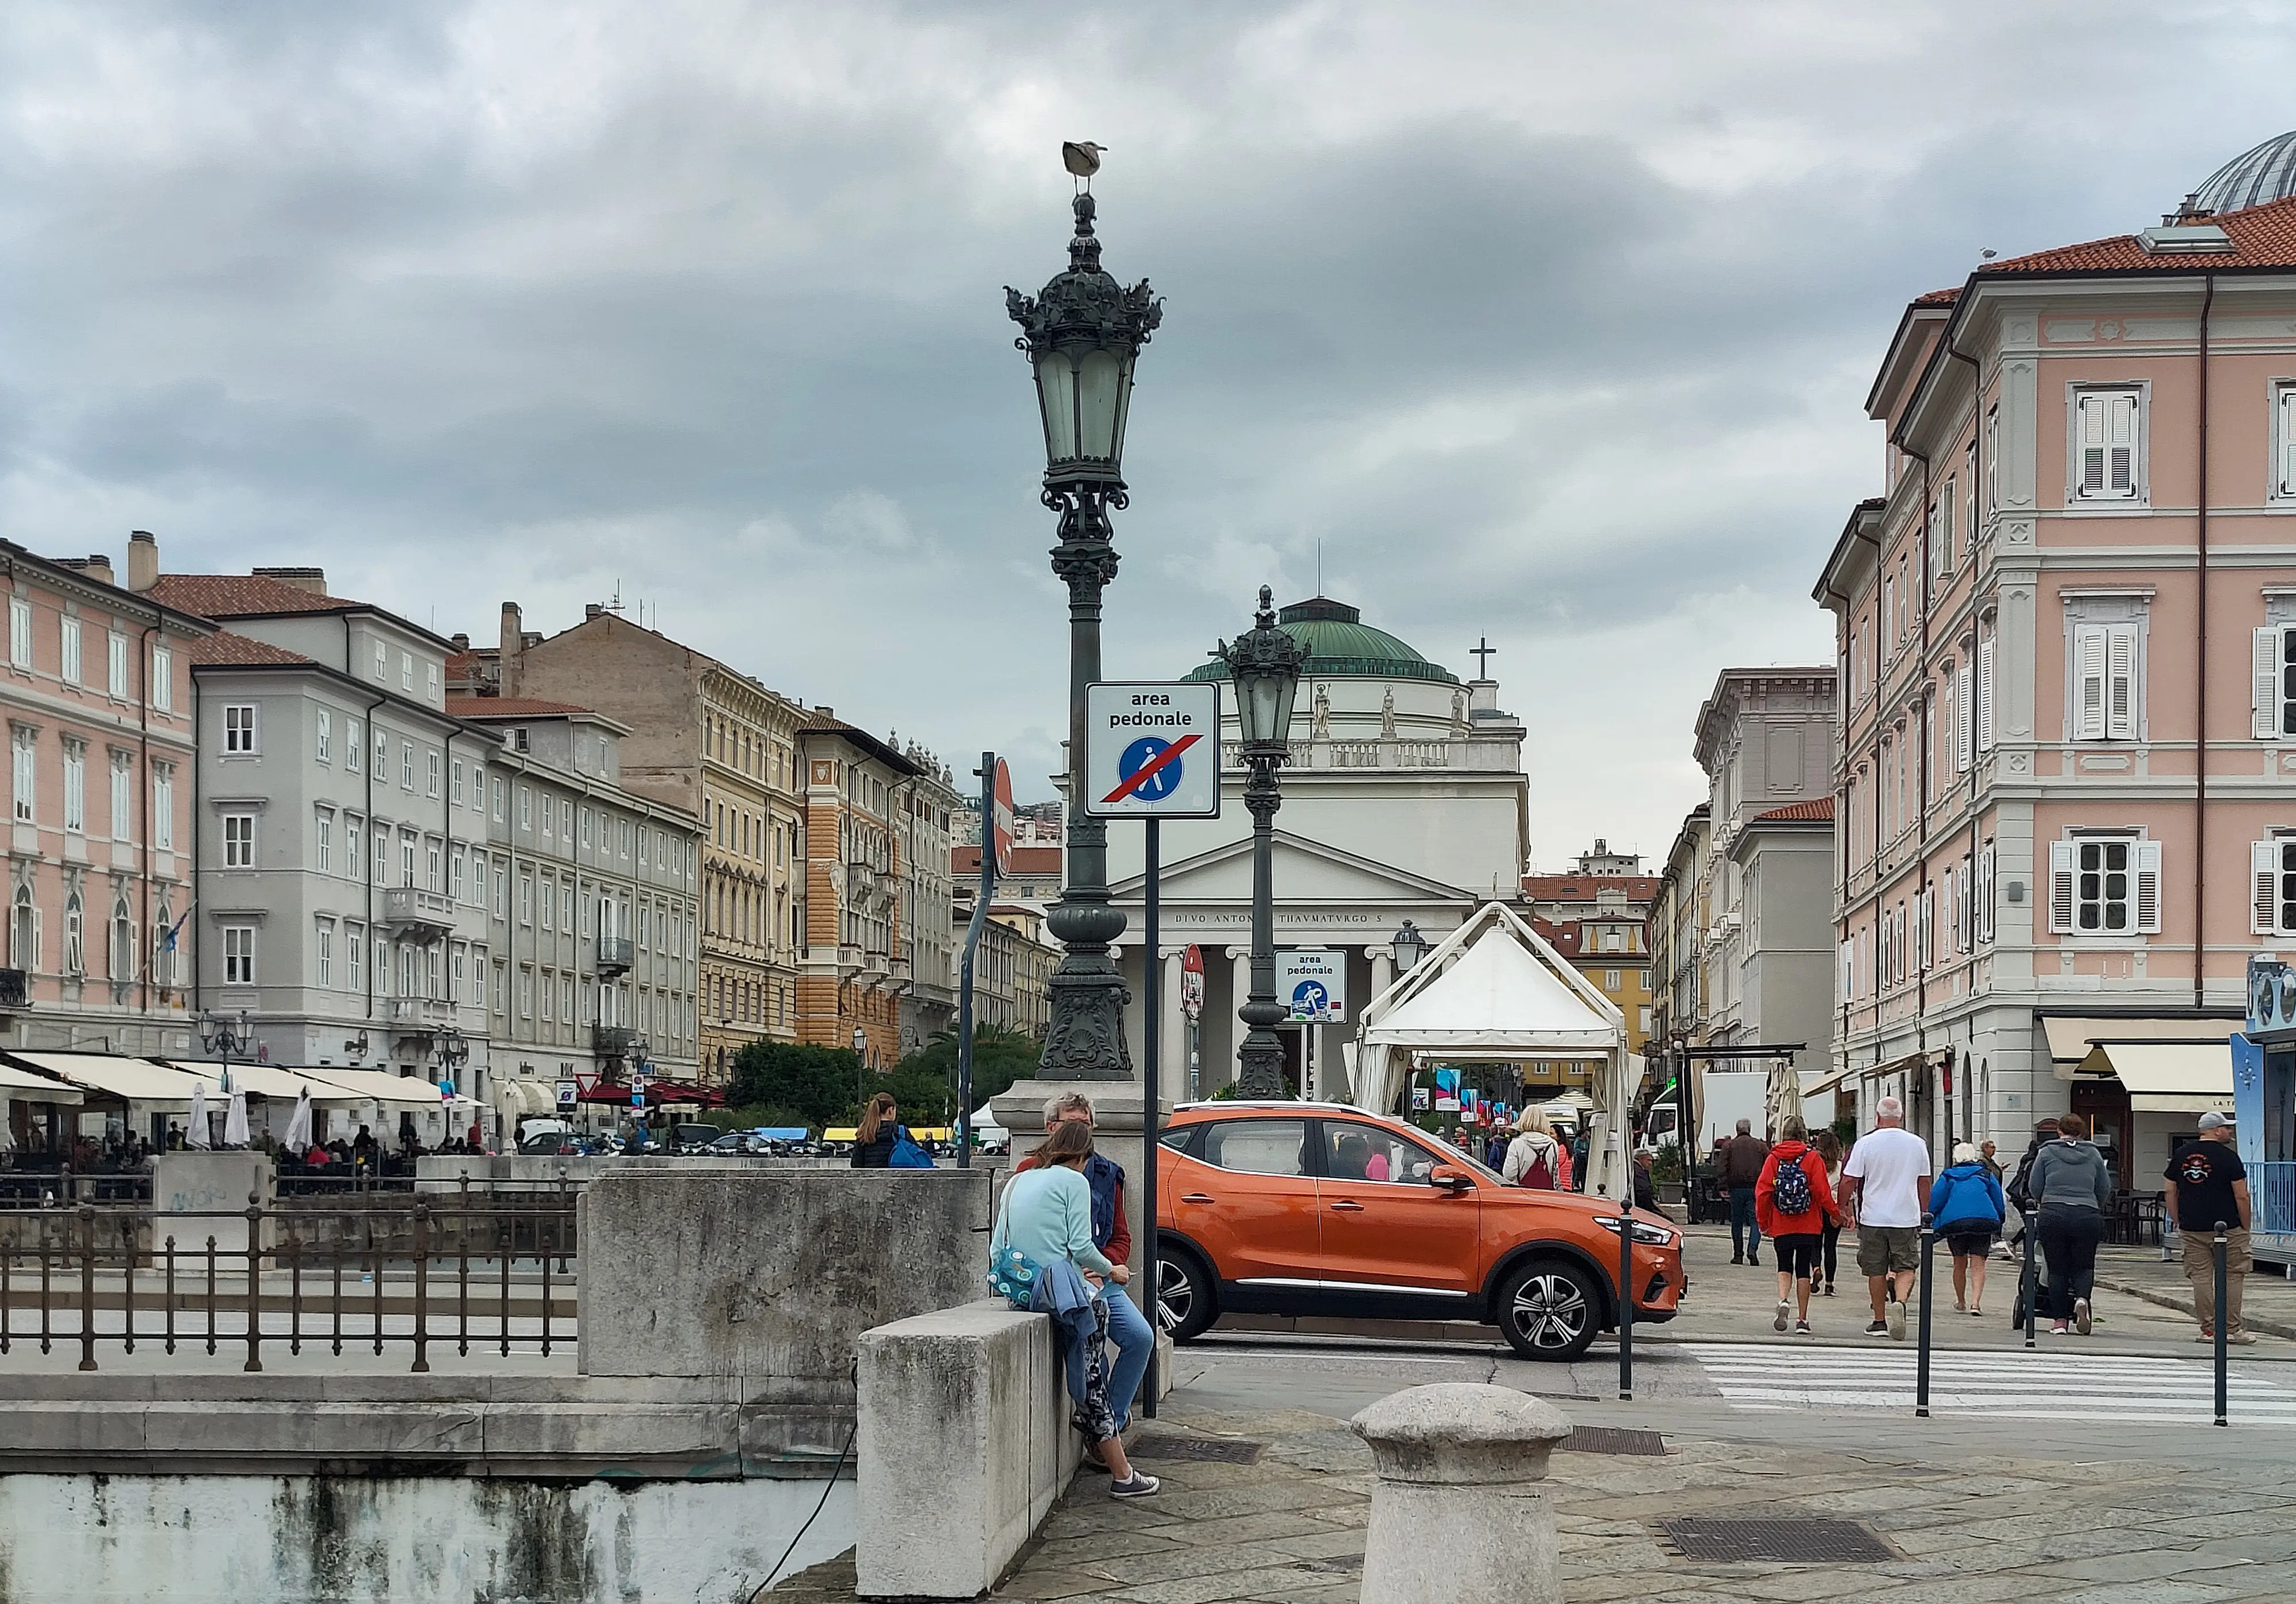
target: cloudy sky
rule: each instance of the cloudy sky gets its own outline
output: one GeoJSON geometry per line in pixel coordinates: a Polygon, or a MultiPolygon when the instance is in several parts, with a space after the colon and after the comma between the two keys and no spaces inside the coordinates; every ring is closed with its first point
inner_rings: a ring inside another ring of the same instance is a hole
{"type": "Polygon", "coordinates": [[[2054,3],[1470,4],[785,4],[697,0],[132,4],[20,0],[0,10],[0,530],[47,553],[121,552],[130,528],[156,530],[170,569],[301,562],[443,633],[491,634],[504,598],[554,632],[612,594],[783,691],[963,759],[996,746],[1041,797],[1063,716],[1065,618],[1033,488],[1041,446],[1001,286],[1036,287],[1064,263],[1063,136],[1111,147],[1098,188],[1109,267],[1165,295],[1167,320],[1142,364],[1106,646],[1111,675],[1176,675],[1240,624],[1263,580],[1291,599],[1325,587],[1455,670],[1488,634],[1505,701],[1529,719],[1534,859],[1557,867],[1596,833],[1658,855],[1703,784],[1687,754],[1696,706],[1722,666],[1824,660],[1828,636],[1808,592],[1850,504],[1880,484],[1881,436],[1859,405],[1901,305],[1978,259],[2140,227],[2240,149],[2296,125],[2296,14],[2272,5],[2054,3]]]}

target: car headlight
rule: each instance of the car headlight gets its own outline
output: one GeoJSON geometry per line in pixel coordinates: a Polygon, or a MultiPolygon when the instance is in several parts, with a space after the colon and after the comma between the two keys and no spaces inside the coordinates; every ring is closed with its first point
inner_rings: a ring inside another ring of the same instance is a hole
{"type": "MultiPolygon", "coordinates": [[[[1665,1227],[1639,1220],[1631,1222],[1632,1239],[1636,1242],[1655,1246],[1668,1246],[1676,1240],[1676,1232],[1665,1227]]],[[[1596,1217],[1595,1223],[1615,1233],[1621,1228],[1622,1217],[1615,1215],[1596,1217]]]]}

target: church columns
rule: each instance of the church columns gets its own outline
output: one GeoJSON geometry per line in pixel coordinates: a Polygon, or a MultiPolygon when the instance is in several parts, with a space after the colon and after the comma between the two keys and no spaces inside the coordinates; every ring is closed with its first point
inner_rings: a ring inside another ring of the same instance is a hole
{"type": "Polygon", "coordinates": [[[1382,994],[1396,978],[1391,947],[1384,944],[1367,946],[1365,950],[1370,962],[1371,979],[1371,997],[1375,998],[1382,994]]]}

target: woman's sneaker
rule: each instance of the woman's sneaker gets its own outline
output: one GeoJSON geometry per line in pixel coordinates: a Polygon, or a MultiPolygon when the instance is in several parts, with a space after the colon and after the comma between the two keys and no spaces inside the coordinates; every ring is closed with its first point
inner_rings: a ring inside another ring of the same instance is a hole
{"type": "Polygon", "coordinates": [[[1161,1485],[1159,1478],[1144,1475],[1136,1469],[1130,1477],[1125,1480],[1111,1480],[1110,1490],[1111,1496],[1117,1499],[1136,1498],[1155,1494],[1161,1485]]]}
{"type": "Polygon", "coordinates": [[[2092,1327],[2092,1318],[2089,1302],[2087,1298],[2077,1298],[2074,1303],[2073,1322],[2075,1330],[2083,1337],[2090,1334],[2092,1327]]]}
{"type": "Polygon", "coordinates": [[[1773,1329],[1780,1334],[1788,1330],[1791,1305],[1790,1300],[1781,1299],[1777,1302],[1773,1329]]]}
{"type": "Polygon", "coordinates": [[[1808,1336],[1812,1334],[1810,1323],[1807,1319],[1796,1320],[1793,1330],[1796,1335],[1804,1336],[1808,1336]]]}

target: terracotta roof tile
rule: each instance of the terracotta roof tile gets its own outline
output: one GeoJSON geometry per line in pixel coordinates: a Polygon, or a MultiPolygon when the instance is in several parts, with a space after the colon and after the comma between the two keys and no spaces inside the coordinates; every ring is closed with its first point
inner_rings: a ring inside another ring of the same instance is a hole
{"type": "Polygon", "coordinates": [[[1655,895],[1659,877],[1653,875],[1535,874],[1523,876],[1524,893],[1535,899],[1562,901],[1591,900],[1599,889],[1624,889],[1630,901],[1647,901],[1655,895]]]}
{"type": "Polygon", "coordinates": [[[1753,822],[1829,822],[1833,816],[1833,798],[1824,797],[1771,810],[1756,815],[1753,822]]]}
{"type": "Polygon", "coordinates": [[[347,599],[313,593],[299,586],[262,576],[162,574],[147,593],[160,604],[211,618],[302,612],[330,612],[365,605],[347,599]]]}
{"type": "Polygon", "coordinates": [[[445,700],[445,710],[458,717],[479,720],[591,714],[595,710],[572,704],[534,699],[481,696],[449,696],[445,700]]]}
{"type": "Polygon", "coordinates": [[[1958,299],[1961,291],[1958,286],[1932,291],[1916,298],[1913,304],[1917,307],[1941,306],[1951,305],[1958,299]]]}
{"type": "Polygon", "coordinates": [[[2136,235],[2129,234],[2091,241],[1984,265],[1977,277],[2072,272],[2146,272],[2189,276],[2209,269],[2273,267],[2296,268],[2296,197],[2193,221],[2212,223],[2223,228],[2234,241],[2234,250],[2210,254],[2145,251],[2136,235]]]}
{"type": "MultiPolygon", "coordinates": [[[[1013,875],[1059,873],[1062,871],[1062,848],[1055,846],[1015,845],[1013,850],[1013,875]]],[[[979,873],[980,847],[974,845],[959,844],[952,847],[952,873],[976,879],[979,873]]]]}
{"type": "Polygon", "coordinates": [[[219,630],[215,634],[185,642],[182,649],[193,666],[313,665],[314,659],[250,637],[219,630]]]}

